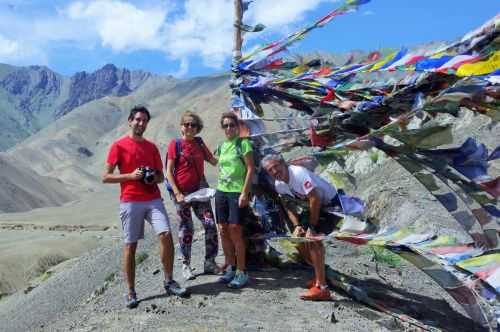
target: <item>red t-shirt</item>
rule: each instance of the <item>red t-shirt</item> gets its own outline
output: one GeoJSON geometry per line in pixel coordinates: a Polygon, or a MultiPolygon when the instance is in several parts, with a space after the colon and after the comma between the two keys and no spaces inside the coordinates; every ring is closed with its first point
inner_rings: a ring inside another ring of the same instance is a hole
{"type": "MultiPolygon", "coordinates": [[[[213,158],[212,154],[205,145],[201,145],[195,140],[189,140],[181,139],[181,150],[182,152],[178,160],[176,165],[174,165],[174,176],[175,182],[180,191],[184,193],[191,193],[199,189],[200,182],[204,176],[204,161],[213,158]]],[[[167,159],[170,160],[175,161],[176,153],[176,141],[174,138],[169,144],[167,154],[167,159]]]]}
{"type": "MultiPolygon", "coordinates": [[[[111,165],[117,165],[121,174],[133,172],[136,168],[141,167],[148,166],[156,170],[162,170],[162,163],[159,151],[155,144],[147,140],[139,141],[135,141],[127,135],[113,143],[108,154],[107,163],[111,165]]],[[[139,180],[132,180],[121,183],[121,191],[120,200],[123,202],[132,202],[147,201],[162,198],[157,184],[148,185],[139,180]]]]}

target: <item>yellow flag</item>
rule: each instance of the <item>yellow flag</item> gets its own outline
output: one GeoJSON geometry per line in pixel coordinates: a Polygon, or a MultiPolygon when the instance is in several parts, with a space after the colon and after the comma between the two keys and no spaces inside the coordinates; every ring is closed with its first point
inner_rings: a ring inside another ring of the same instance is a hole
{"type": "Polygon", "coordinates": [[[390,54],[380,61],[376,63],[371,67],[369,71],[374,71],[380,68],[390,61],[397,55],[398,51],[395,51],[391,53],[390,54]]]}
{"type": "Polygon", "coordinates": [[[310,68],[306,65],[300,65],[292,69],[292,73],[296,75],[300,74],[308,70],[310,68]]]}
{"type": "Polygon", "coordinates": [[[461,77],[466,76],[479,75],[483,75],[488,74],[500,69],[500,51],[496,51],[486,60],[468,64],[464,64],[459,67],[456,72],[456,75],[461,77]]]}

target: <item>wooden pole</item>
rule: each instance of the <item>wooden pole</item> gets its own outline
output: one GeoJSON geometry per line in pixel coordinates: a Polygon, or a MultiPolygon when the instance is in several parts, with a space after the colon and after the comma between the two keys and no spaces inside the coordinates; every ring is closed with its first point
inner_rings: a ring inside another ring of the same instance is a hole
{"type": "Polygon", "coordinates": [[[241,55],[242,39],[240,26],[242,22],[242,13],[241,0],[234,0],[234,11],[235,15],[234,26],[235,30],[234,31],[234,37],[233,60],[233,65],[236,65],[239,60],[241,59],[241,55]]]}

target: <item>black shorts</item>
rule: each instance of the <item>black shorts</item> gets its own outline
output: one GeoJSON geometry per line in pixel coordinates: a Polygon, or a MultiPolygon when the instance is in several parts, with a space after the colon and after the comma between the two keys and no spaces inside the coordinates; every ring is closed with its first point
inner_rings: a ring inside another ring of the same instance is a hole
{"type": "Polygon", "coordinates": [[[243,219],[246,208],[239,208],[239,204],[238,204],[240,193],[230,192],[224,192],[217,190],[215,197],[215,201],[216,219],[218,224],[232,224],[243,225],[243,219]]]}
{"type": "MultiPolygon", "coordinates": [[[[341,217],[328,213],[321,211],[319,217],[318,224],[315,228],[317,232],[327,235],[334,231],[337,227],[338,222],[342,219],[341,217]]],[[[300,221],[303,228],[306,230],[309,228],[309,217],[308,213],[303,213],[300,217],[300,221]]]]}

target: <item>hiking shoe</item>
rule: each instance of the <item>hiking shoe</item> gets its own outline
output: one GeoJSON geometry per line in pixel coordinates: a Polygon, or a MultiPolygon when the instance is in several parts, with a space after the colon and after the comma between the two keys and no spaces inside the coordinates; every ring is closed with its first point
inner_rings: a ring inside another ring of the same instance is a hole
{"type": "Polygon", "coordinates": [[[233,270],[231,266],[228,266],[228,267],[223,275],[218,280],[219,283],[222,283],[227,284],[231,282],[235,276],[236,272],[237,271],[233,270]]]}
{"type": "Polygon", "coordinates": [[[126,307],[130,309],[136,308],[138,306],[138,302],[136,293],[135,292],[131,292],[130,294],[125,295],[126,301],[126,307]]]}
{"type": "Polygon", "coordinates": [[[230,288],[237,289],[239,289],[245,286],[248,282],[249,276],[247,275],[249,274],[242,271],[237,271],[234,277],[231,281],[227,286],[230,288]]]}
{"type": "Polygon", "coordinates": [[[221,267],[218,266],[214,260],[205,260],[204,265],[204,274],[220,274],[222,271],[221,267]]]}
{"type": "Polygon", "coordinates": [[[175,280],[170,280],[172,281],[164,281],[164,288],[167,294],[170,295],[174,295],[180,297],[185,297],[189,296],[189,293],[186,288],[181,287],[175,280]]]}
{"type": "Polygon", "coordinates": [[[185,280],[192,280],[196,278],[194,274],[191,272],[193,271],[190,265],[184,264],[182,266],[182,274],[185,280]]]}
{"type": "Polygon", "coordinates": [[[314,286],[307,291],[300,294],[300,298],[303,300],[310,301],[328,301],[332,300],[331,294],[328,288],[322,289],[318,286],[314,286]]]}

